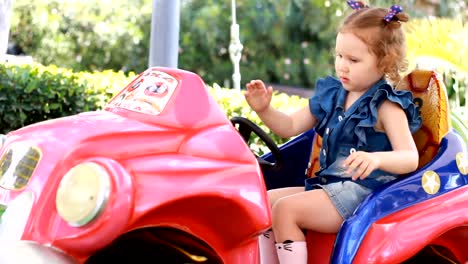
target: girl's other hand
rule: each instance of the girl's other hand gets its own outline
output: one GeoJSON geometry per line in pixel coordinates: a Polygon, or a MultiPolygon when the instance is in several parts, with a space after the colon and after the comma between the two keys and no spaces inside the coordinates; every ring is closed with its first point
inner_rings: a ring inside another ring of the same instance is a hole
{"type": "Polygon", "coordinates": [[[249,105],[254,111],[258,113],[264,111],[269,107],[272,97],[272,88],[270,85],[267,89],[265,85],[262,80],[253,80],[246,84],[247,89],[244,95],[249,105]]]}
{"type": "Polygon", "coordinates": [[[380,161],[378,156],[373,153],[370,153],[362,151],[358,151],[349,155],[342,164],[347,168],[346,174],[352,175],[352,179],[355,180],[360,179],[364,179],[371,174],[374,170],[378,169],[380,165],[380,161]]]}

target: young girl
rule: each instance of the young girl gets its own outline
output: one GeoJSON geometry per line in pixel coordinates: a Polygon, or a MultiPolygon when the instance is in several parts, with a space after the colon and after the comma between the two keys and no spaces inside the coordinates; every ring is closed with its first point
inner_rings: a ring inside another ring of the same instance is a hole
{"type": "Polygon", "coordinates": [[[272,87],[267,88],[261,80],[252,80],[246,86],[245,96],[248,103],[266,125],[275,133],[283,137],[294,136],[313,128],[323,139],[319,160],[320,168],[315,177],[306,181],[306,187],[294,187],[278,189],[268,191],[273,221],[272,231],[268,231],[260,237],[260,257],[262,263],[269,264],[280,263],[291,263],[298,264],[307,263],[307,250],[303,230],[313,230],[326,233],[336,233],[345,219],[349,218],[360,203],[373,189],[396,178],[398,174],[404,174],[416,170],[418,163],[418,153],[411,134],[421,127],[419,112],[412,100],[412,94],[407,91],[395,91],[390,84],[396,85],[400,80],[400,75],[406,68],[404,35],[400,24],[409,20],[400,6],[393,6],[389,9],[368,7],[359,2],[346,1],[354,10],[344,21],[337,33],[335,68],[338,79],[329,76],[317,81],[315,94],[309,101],[309,105],[289,115],[283,113],[271,107],[272,87]]]}

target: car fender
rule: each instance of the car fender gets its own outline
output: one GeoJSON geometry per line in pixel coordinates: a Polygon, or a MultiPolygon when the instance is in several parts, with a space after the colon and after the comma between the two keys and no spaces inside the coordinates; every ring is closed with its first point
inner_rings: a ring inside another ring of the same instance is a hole
{"type": "Polygon", "coordinates": [[[381,219],[372,224],[363,241],[354,260],[355,263],[399,263],[409,258],[414,255],[420,250],[445,233],[452,229],[468,224],[468,212],[466,209],[466,203],[468,200],[468,187],[464,186],[453,191],[439,196],[395,213],[381,219]]]}

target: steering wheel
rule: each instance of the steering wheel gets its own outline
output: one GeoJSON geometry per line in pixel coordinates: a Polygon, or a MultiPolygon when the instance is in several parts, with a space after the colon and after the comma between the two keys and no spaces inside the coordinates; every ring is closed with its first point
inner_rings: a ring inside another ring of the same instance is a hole
{"type": "Polygon", "coordinates": [[[270,162],[256,155],[255,155],[262,169],[279,170],[283,165],[283,160],[279,149],[272,139],[268,135],[268,134],[257,125],[251,121],[246,118],[242,117],[234,117],[230,120],[233,125],[239,132],[245,142],[249,145],[250,136],[252,132],[260,138],[265,144],[271,152],[276,162],[270,162]],[[235,127],[237,123],[238,127],[235,127]]]}

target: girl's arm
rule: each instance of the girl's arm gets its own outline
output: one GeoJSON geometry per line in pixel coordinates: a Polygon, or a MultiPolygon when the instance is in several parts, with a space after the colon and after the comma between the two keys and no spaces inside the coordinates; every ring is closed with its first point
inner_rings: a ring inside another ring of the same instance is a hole
{"type": "Polygon", "coordinates": [[[246,88],[245,97],[248,103],[251,107],[258,115],[260,118],[273,132],[281,137],[286,138],[297,135],[310,129],[315,126],[317,120],[311,113],[308,106],[305,107],[289,115],[274,109],[270,104],[273,92],[271,85],[267,88],[262,80],[253,80],[246,84],[246,88]]]}
{"type": "Polygon", "coordinates": [[[384,101],[379,109],[378,113],[379,117],[376,126],[377,130],[383,130],[389,139],[394,151],[380,152],[368,152],[358,151],[348,156],[343,165],[348,167],[347,173],[351,174],[353,179],[364,179],[374,170],[379,169],[397,174],[403,174],[411,172],[417,169],[419,158],[419,154],[408,125],[408,121],[404,111],[396,104],[389,101],[384,101]]]}
{"type": "Polygon", "coordinates": [[[289,115],[275,109],[271,105],[263,111],[257,112],[258,115],[263,122],[276,134],[281,137],[286,138],[298,135],[314,127],[317,122],[316,118],[312,115],[309,109],[309,106],[304,107],[289,115]]]}
{"type": "Polygon", "coordinates": [[[378,157],[380,161],[380,165],[379,168],[386,171],[398,174],[402,174],[411,172],[417,169],[419,160],[419,156],[417,148],[410,131],[407,118],[402,108],[398,105],[389,101],[384,101],[379,109],[379,122],[389,139],[393,149],[393,151],[387,152],[379,152],[375,153],[378,157]]]}

